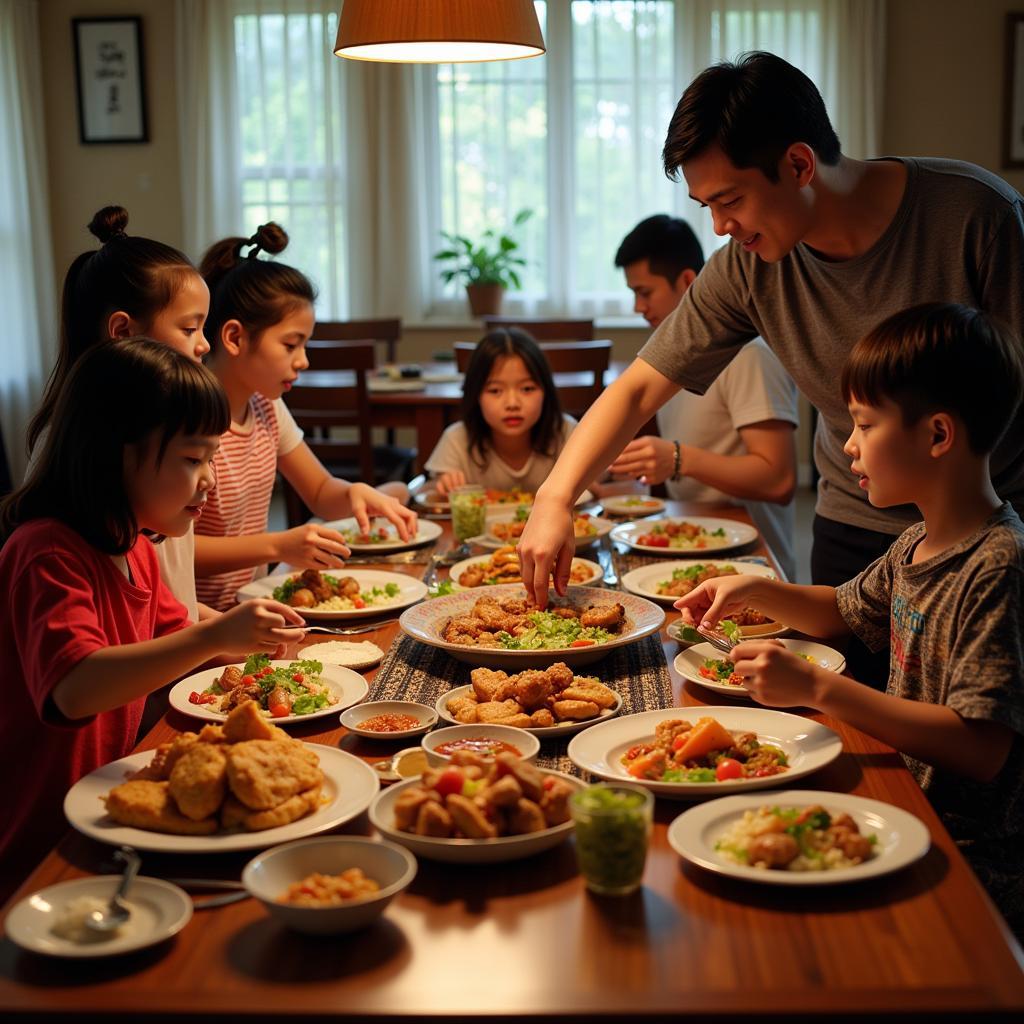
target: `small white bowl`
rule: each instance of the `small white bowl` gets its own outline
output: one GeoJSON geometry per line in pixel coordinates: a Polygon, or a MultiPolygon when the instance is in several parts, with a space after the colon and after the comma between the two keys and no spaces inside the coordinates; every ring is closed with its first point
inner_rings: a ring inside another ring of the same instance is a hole
{"type": "Polygon", "coordinates": [[[352,931],[367,925],[380,915],[394,897],[412,882],[417,870],[416,858],[407,850],[391,842],[351,836],[330,836],[304,840],[271,848],[250,861],[243,870],[242,881],[251,895],[262,903],[271,915],[288,928],[308,934],[337,934],[352,931]],[[289,886],[313,873],[338,874],[351,867],[359,867],[366,876],[378,882],[380,890],[372,895],[335,906],[310,907],[278,902],[289,886]]]}
{"type": "Polygon", "coordinates": [[[351,732],[363,737],[380,740],[389,740],[406,738],[422,734],[434,726],[438,720],[438,715],[435,709],[423,704],[407,701],[375,701],[357,705],[348,709],[341,714],[340,723],[351,732]],[[385,732],[369,730],[361,728],[362,722],[382,714],[406,714],[417,719],[419,725],[405,730],[385,732]]]}
{"type": "Polygon", "coordinates": [[[436,748],[450,741],[471,738],[483,738],[491,740],[500,740],[513,746],[523,760],[531,762],[535,760],[540,750],[540,742],[536,737],[524,729],[494,724],[470,724],[453,726],[437,730],[424,737],[421,744],[427,755],[428,763],[435,767],[446,765],[451,760],[451,755],[438,753],[436,748]]]}

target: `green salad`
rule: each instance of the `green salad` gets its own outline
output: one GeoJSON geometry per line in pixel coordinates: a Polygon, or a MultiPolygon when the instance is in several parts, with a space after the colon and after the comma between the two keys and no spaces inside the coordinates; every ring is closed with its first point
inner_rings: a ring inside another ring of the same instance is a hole
{"type": "Polygon", "coordinates": [[[494,634],[503,648],[511,650],[539,650],[586,647],[602,644],[612,639],[612,634],[601,627],[583,627],[578,619],[563,618],[548,611],[534,611],[528,616],[533,625],[517,637],[503,631],[494,634]]]}
{"type": "Polygon", "coordinates": [[[307,659],[292,661],[286,666],[272,664],[268,653],[249,654],[242,668],[231,666],[200,694],[193,692],[189,699],[192,704],[208,704],[225,713],[246,700],[255,700],[262,711],[272,717],[303,716],[338,703],[338,698],[321,679],[323,665],[319,660],[307,659]]]}

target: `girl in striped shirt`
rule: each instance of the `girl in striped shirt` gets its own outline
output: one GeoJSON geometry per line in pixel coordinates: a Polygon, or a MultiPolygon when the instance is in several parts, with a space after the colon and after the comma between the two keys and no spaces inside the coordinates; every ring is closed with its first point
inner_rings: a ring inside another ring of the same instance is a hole
{"type": "Polygon", "coordinates": [[[328,520],[355,515],[361,530],[368,530],[370,516],[382,516],[393,522],[403,540],[416,535],[416,516],[394,497],[367,485],[334,479],[311,452],[281,398],[308,365],[304,347],[313,330],[315,290],[303,273],[285,264],[257,258],[260,251],[277,254],[287,245],[287,233],[273,223],[261,226],[251,238],[231,237],[214,244],[204,256],[200,269],[212,295],[207,331],[213,348],[207,362],[226,390],[231,412],[231,427],[223,436],[215,461],[217,482],[196,532],[196,587],[201,600],[220,610],[232,606],[237,589],[251,581],[266,562],[284,562],[299,568],[339,568],[349,553],[340,532],[312,524],[281,532],[267,533],[268,512],[276,474],[279,469],[314,514],[328,520]]]}

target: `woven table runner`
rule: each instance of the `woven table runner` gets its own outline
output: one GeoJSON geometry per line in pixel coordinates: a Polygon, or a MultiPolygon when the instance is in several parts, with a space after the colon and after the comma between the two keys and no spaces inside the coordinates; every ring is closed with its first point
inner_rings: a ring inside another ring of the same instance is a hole
{"type": "MultiPolygon", "coordinates": [[[[456,687],[470,684],[472,666],[454,659],[444,651],[402,635],[387,653],[371,686],[368,700],[411,700],[433,707],[441,695],[456,687]]],[[[592,665],[582,666],[576,674],[596,677],[621,695],[623,703],[619,715],[625,715],[673,706],[673,699],[670,679],[659,635],[656,635],[613,649],[606,658],[592,665]]],[[[571,734],[543,740],[537,764],[585,778],[585,773],[574,766],[565,753],[571,734]]],[[[441,720],[439,728],[450,724],[441,720]]]]}

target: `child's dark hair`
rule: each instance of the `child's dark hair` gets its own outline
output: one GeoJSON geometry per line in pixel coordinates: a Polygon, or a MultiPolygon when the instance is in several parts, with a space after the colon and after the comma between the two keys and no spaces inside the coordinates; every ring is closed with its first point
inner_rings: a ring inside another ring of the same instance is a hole
{"type": "Polygon", "coordinates": [[[703,70],[686,89],[672,116],[662,154],[665,174],[677,180],[680,166],[716,143],[736,168],[758,168],[771,181],[778,181],[778,163],[789,146],[800,141],[810,146],[823,163],[834,166],[840,158],[840,145],[817,87],[804,73],[774,54],[756,50],[742,55],[736,63],[722,62],[703,70]]]}
{"type": "Polygon", "coordinates": [[[684,220],[663,214],[658,214],[647,218],[635,226],[624,239],[616,253],[614,263],[616,267],[624,268],[641,260],[647,259],[651,273],[663,277],[674,286],[682,271],[690,269],[699,274],[704,264],[703,253],[699,241],[691,228],[684,220]]]}
{"type": "Polygon", "coordinates": [[[220,345],[222,328],[230,320],[239,320],[255,344],[266,329],[279,322],[303,303],[314,304],[317,290],[301,271],[282,263],[257,258],[259,251],[275,254],[282,252],[288,244],[288,235],[278,224],[271,222],[260,226],[250,238],[234,237],[225,238],[210,247],[201,261],[200,271],[211,292],[210,312],[206,324],[206,334],[214,350],[220,345]],[[249,250],[244,258],[240,251],[247,246],[249,250]]]}
{"type": "Polygon", "coordinates": [[[537,343],[527,332],[517,328],[490,331],[476,346],[465,374],[461,416],[467,430],[470,454],[479,465],[485,464],[487,450],[491,441],[491,428],[485,420],[480,404],[480,397],[497,361],[505,357],[516,356],[521,358],[529,375],[542,390],[544,398],[540,417],[531,430],[531,448],[536,452],[551,456],[555,455],[564,431],[560,402],[548,363],[537,343]]]}
{"type": "Polygon", "coordinates": [[[59,350],[56,363],[48,381],[41,404],[28,428],[28,450],[33,449],[41,433],[52,418],[58,394],[71,369],[82,354],[98,342],[109,340],[108,321],[112,313],[121,309],[146,330],[160,311],[169,306],[180,289],[197,270],[184,254],[168,245],[145,237],[126,235],[128,213],[122,206],[109,206],[97,211],[87,228],[101,243],[101,248],[84,252],[74,259],[65,276],[62,296],[59,350]]]}
{"type": "Polygon", "coordinates": [[[125,488],[125,448],[153,438],[157,443],[155,456],[159,464],[174,436],[219,436],[230,427],[230,413],[226,397],[216,377],[202,365],[164,345],[148,339],[136,338],[103,342],[86,351],[74,365],[55,405],[53,418],[40,455],[24,486],[0,502],[0,544],[23,522],[51,516],[67,524],[93,546],[109,554],[125,554],[135,542],[139,529],[125,488]]]}
{"type": "Polygon", "coordinates": [[[955,414],[965,425],[969,448],[978,456],[993,451],[1018,407],[1024,387],[1024,359],[1019,336],[985,312],[955,303],[930,303],[912,307],[887,318],[853,347],[842,372],[841,387],[845,402],[858,401],[877,408],[887,399],[900,407],[904,425],[910,427],[930,412],[945,411],[955,414]]]}

